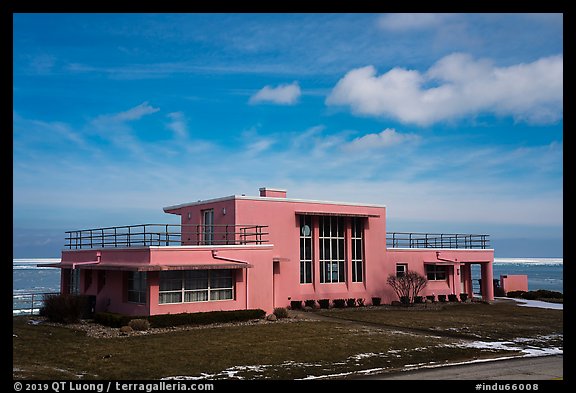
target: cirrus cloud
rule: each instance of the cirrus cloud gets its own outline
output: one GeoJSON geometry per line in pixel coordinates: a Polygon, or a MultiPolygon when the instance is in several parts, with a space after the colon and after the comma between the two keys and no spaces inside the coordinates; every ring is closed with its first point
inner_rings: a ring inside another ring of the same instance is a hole
{"type": "Polygon", "coordinates": [[[393,118],[400,121],[424,126],[439,122],[486,113],[502,116],[512,116],[518,121],[543,124],[556,122],[562,118],[563,104],[563,55],[544,57],[530,63],[524,63],[503,67],[496,67],[492,61],[484,59],[477,60],[466,54],[454,53],[441,59],[425,72],[397,67],[381,75],[377,75],[376,67],[368,66],[351,70],[338,82],[326,100],[326,105],[338,105],[349,106],[355,114],[393,118]]]}
{"type": "Polygon", "coordinates": [[[250,98],[249,103],[252,104],[256,104],[266,102],[282,105],[293,105],[297,102],[301,94],[301,90],[299,85],[296,81],[290,84],[282,84],[276,87],[268,85],[260,90],[250,98]]]}
{"type": "Polygon", "coordinates": [[[418,135],[410,133],[400,133],[392,128],[387,128],[379,133],[371,133],[355,139],[343,146],[344,150],[355,151],[361,151],[385,148],[406,143],[417,142],[421,139],[418,135]]]}

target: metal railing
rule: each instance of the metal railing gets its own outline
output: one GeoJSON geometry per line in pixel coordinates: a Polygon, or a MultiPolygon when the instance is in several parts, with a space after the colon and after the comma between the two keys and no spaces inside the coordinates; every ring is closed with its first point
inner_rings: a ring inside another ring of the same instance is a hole
{"type": "Polygon", "coordinates": [[[386,239],[386,244],[387,248],[444,248],[467,249],[485,249],[490,248],[489,235],[483,234],[448,234],[428,233],[406,232],[392,232],[387,234],[386,239]]]}
{"type": "Polygon", "coordinates": [[[190,225],[168,224],[141,224],[137,225],[121,226],[66,231],[65,247],[69,249],[114,248],[158,246],[210,245],[246,245],[263,244],[268,242],[267,237],[269,233],[265,231],[268,226],[252,225],[190,225]]]}
{"type": "Polygon", "coordinates": [[[43,306],[45,297],[49,295],[58,295],[60,292],[27,292],[25,293],[13,293],[13,315],[34,315],[38,314],[42,306],[43,306]]]}

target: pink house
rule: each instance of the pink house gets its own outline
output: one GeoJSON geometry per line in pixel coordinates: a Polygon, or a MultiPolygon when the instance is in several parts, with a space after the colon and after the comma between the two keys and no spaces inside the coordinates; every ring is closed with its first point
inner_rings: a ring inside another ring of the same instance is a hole
{"type": "Polygon", "coordinates": [[[53,265],[62,269],[60,291],[94,295],[97,310],[133,315],[144,315],[242,309],[262,309],[269,313],[276,307],[286,307],[293,301],[362,298],[370,305],[372,297],[380,297],[384,304],[398,299],[386,281],[389,275],[400,275],[410,269],[427,276],[429,282],[422,295],[445,295],[466,293],[472,298],[472,265],[480,265],[483,299],[493,301],[493,249],[488,248],[487,235],[400,233],[386,233],[386,206],[377,205],[294,199],[287,198],[285,190],[261,188],[259,196],[232,196],[165,207],[165,213],[180,215],[180,224],[150,224],[80,230],[67,232],[66,248],[62,253],[61,263],[53,265]]]}

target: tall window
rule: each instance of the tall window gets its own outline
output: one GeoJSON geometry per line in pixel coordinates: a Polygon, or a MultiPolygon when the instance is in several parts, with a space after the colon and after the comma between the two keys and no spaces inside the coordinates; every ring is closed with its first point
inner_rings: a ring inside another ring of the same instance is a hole
{"type": "Polygon", "coordinates": [[[208,210],[203,210],[203,240],[205,245],[212,245],[214,241],[214,209],[208,210]]]}
{"type": "Polygon", "coordinates": [[[345,248],[344,221],[342,217],[330,216],[320,216],[319,221],[320,261],[320,283],[345,282],[345,248]]]}
{"type": "Polygon", "coordinates": [[[311,216],[302,215],[300,218],[300,283],[312,283],[312,231],[311,216]]]}
{"type": "Polygon", "coordinates": [[[127,283],[127,298],[128,302],[146,304],[147,279],[146,272],[128,272],[127,283]]]}
{"type": "Polygon", "coordinates": [[[70,282],[69,284],[70,294],[79,294],[80,292],[80,269],[71,269],[70,274],[70,282]]]}
{"type": "Polygon", "coordinates": [[[353,218],[352,221],[351,242],[352,252],[352,282],[363,282],[363,232],[364,226],[363,222],[361,218],[353,218]]]}
{"type": "Polygon", "coordinates": [[[446,280],[447,275],[446,272],[446,266],[441,265],[426,264],[425,269],[428,281],[429,280],[446,280]]]}
{"type": "Polygon", "coordinates": [[[226,300],[230,300],[234,298],[234,271],[230,269],[224,269],[220,270],[197,270],[175,271],[161,271],[160,273],[159,304],[226,300]]]}

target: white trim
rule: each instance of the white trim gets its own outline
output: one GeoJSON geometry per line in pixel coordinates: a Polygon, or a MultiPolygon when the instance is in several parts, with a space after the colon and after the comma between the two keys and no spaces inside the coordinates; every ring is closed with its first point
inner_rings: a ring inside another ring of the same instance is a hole
{"type": "Polygon", "coordinates": [[[431,248],[433,247],[428,248],[420,247],[421,248],[415,247],[410,248],[408,247],[386,247],[387,252],[388,251],[392,251],[396,250],[401,251],[411,251],[416,250],[431,251],[435,251],[439,250],[444,251],[473,251],[477,252],[490,251],[494,251],[493,247],[489,249],[469,248],[431,248]]]}
{"type": "Polygon", "coordinates": [[[237,195],[230,196],[207,200],[180,204],[169,206],[163,208],[164,212],[170,213],[166,210],[173,210],[188,207],[225,201],[230,200],[249,200],[260,201],[281,202],[304,203],[311,203],[333,205],[352,206],[365,207],[386,208],[386,205],[351,202],[343,202],[320,200],[312,200],[292,198],[266,197],[237,195]]]}

